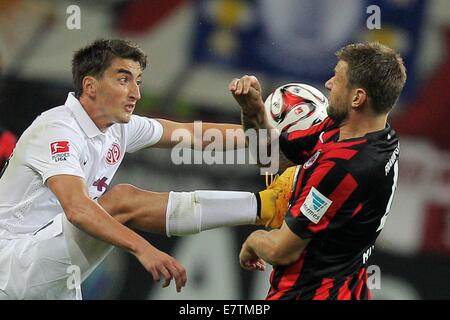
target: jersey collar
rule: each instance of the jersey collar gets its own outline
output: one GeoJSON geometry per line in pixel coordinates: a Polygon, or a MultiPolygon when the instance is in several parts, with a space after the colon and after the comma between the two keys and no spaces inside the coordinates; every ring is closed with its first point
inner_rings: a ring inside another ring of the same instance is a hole
{"type": "Polygon", "coordinates": [[[85,133],[89,138],[92,138],[99,135],[104,135],[95,124],[86,112],[82,106],[77,98],[75,97],[73,92],[70,92],[65,103],[65,104],[73,113],[77,121],[85,133]]]}

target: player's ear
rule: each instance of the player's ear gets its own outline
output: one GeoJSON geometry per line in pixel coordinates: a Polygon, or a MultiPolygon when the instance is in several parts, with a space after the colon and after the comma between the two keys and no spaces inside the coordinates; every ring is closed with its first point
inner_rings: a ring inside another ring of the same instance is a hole
{"type": "Polygon", "coordinates": [[[96,79],[92,76],[85,76],[82,81],[83,93],[84,93],[89,97],[94,98],[96,95],[97,87],[98,83],[96,79]]]}
{"type": "Polygon", "coordinates": [[[356,88],[353,92],[351,105],[352,103],[352,108],[357,108],[363,105],[364,105],[367,100],[367,94],[365,90],[361,88],[356,88]]]}

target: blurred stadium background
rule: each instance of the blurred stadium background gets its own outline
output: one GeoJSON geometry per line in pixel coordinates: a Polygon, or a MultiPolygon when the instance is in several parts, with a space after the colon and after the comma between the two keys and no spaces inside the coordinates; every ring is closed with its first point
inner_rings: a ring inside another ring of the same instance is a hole
{"type": "MultiPolygon", "coordinates": [[[[333,53],[344,44],[355,41],[378,40],[402,52],[408,69],[408,82],[401,100],[391,116],[391,122],[400,134],[402,147],[399,185],[391,213],[370,261],[381,268],[381,289],[372,291],[375,299],[450,299],[450,0],[276,0],[163,0],[100,0],[90,1],[0,0],[0,53],[2,69],[0,87],[0,124],[19,136],[37,115],[51,106],[63,104],[71,88],[71,59],[74,51],[97,38],[124,37],[137,42],[149,56],[149,66],[143,76],[142,97],[137,114],[188,121],[198,120],[239,122],[239,111],[227,89],[230,79],[246,74],[255,74],[261,79],[266,95],[276,86],[291,81],[310,83],[325,91],[323,84],[331,75],[335,60],[333,53]],[[381,29],[369,29],[367,22],[374,12],[366,10],[371,4],[381,8],[381,29]],[[69,29],[76,24],[72,5],[79,6],[81,17],[79,29],[69,29]]],[[[180,295],[175,292],[173,285],[167,290],[153,284],[151,278],[133,257],[116,248],[83,288],[85,299],[263,299],[268,289],[268,273],[248,273],[239,268],[238,259],[240,245],[254,227],[239,227],[208,231],[196,236],[167,239],[163,236],[145,235],[155,245],[177,257],[188,269],[188,285],[180,295]]],[[[258,190],[265,185],[258,169],[251,165],[173,165],[169,150],[154,149],[127,156],[113,183],[126,182],[155,191],[209,189],[258,190]]]]}

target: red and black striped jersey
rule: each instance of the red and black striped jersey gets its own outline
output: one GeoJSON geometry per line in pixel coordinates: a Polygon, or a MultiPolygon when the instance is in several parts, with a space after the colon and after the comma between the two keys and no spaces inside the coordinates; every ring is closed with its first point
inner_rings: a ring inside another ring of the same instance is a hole
{"type": "Polygon", "coordinates": [[[367,134],[363,137],[339,141],[339,128],[328,118],[321,123],[307,130],[283,134],[280,138],[280,147],[284,154],[294,163],[303,164],[297,174],[289,207],[285,220],[289,228],[302,239],[312,239],[296,262],[288,266],[275,266],[270,279],[271,287],[266,299],[370,299],[370,291],[367,285],[367,275],[366,270],[368,257],[372,251],[376,239],[383,227],[391,205],[397,182],[398,168],[399,143],[395,133],[388,124],[384,130],[367,134]]]}

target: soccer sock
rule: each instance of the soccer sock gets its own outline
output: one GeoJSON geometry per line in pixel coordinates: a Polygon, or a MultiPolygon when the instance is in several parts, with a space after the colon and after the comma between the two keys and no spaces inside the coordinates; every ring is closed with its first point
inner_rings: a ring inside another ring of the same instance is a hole
{"type": "Polygon", "coordinates": [[[193,192],[170,192],[168,202],[166,214],[166,233],[169,237],[173,235],[179,236],[193,234],[206,230],[222,227],[226,227],[239,225],[254,224],[256,219],[258,206],[255,194],[248,192],[226,191],[195,191],[193,192]]]}
{"type": "Polygon", "coordinates": [[[256,193],[254,194],[257,206],[257,219],[261,218],[261,209],[262,211],[261,197],[259,193],[256,193]]]}

